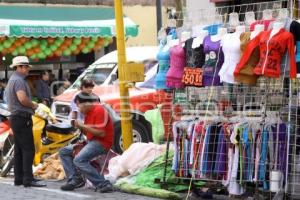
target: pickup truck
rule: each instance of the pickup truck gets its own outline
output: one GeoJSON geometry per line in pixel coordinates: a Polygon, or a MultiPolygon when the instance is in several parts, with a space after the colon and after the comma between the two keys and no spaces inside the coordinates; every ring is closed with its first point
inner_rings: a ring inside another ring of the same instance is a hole
{"type": "MultiPolygon", "coordinates": [[[[152,141],[152,137],[151,124],[145,119],[144,114],[147,110],[154,109],[164,99],[166,94],[156,91],[153,87],[153,81],[158,69],[158,65],[156,59],[157,47],[131,47],[126,49],[127,58],[127,62],[133,62],[144,63],[145,69],[145,81],[143,82],[135,83],[135,86],[129,90],[130,98],[130,103],[133,127],[133,138],[134,142],[148,142],[152,141]],[[149,88],[144,88],[148,86],[149,88]]],[[[56,116],[59,121],[68,121],[68,117],[70,113],[70,102],[78,90],[80,83],[83,78],[88,78],[93,79],[96,85],[93,90],[94,93],[99,96],[100,100],[106,104],[110,105],[111,109],[110,113],[114,118],[119,117],[120,107],[120,98],[118,81],[117,76],[117,50],[105,55],[90,65],[64,93],[56,97],[52,105],[52,111],[56,116]]],[[[123,152],[120,120],[113,119],[118,122],[115,125],[114,150],[120,153],[123,152]]]]}

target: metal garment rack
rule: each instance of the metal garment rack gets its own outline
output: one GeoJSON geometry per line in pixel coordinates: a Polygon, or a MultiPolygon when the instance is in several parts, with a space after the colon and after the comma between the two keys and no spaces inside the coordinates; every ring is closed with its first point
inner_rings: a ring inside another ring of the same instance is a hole
{"type": "MultiPolygon", "coordinates": [[[[270,192],[261,190],[259,180],[254,187],[254,193],[257,199],[262,196],[271,199],[279,199],[284,196],[297,199],[300,195],[300,137],[298,136],[300,132],[299,119],[299,102],[300,96],[299,83],[299,79],[294,82],[289,79],[286,73],[287,67],[287,60],[281,65],[285,72],[280,79],[270,79],[262,77],[256,86],[234,85],[226,85],[219,87],[197,88],[191,87],[187,87],[182,91],[173,91],[173,98],[179,94],[184,100],[176,103],[182,105],[182,115],[187,119],[192,119],[204,117],[207,119],[210,117],[215,118],[220,115],[220,111],[217,104],[225,100],[230,103],[232,107],[226,111],[226,117],[217,117],[221,121],[230,121],[231,117],[237,119],[240,117],[252,120],[256,120],[262,126],[271,121],[276,124],[280,118],[287,126],[287,148],[287,158],[286,156],[287,169],[285,173],[285,184],[284,189],[274,194],[270,192]]],[[[224,27],[230,26],[229,21],[230,12],[236,11],[241,17],[254,8],[256,19],[262,19],[264,9],[270,9],[273,17],[279,16],[280,9],[294,10],[293,2],[289,1],[277,1],[273,2],[265,2],[253,4],[247,4],[235,6],[226,6],[213,9],[196,10],[190,13],[182,12],[177,20],[184,20],[183,30],[189,30],[192,26],[203,23],[208,21],[212,23],[222,23],[224,27]]],[[[178,177],[178,179],[186,180],[190,180],[190,185],[192,185],[192,181],[201,180],[212,182],[220,182],[212,177],[206,178],[196,178],[191,174],[186,177],[178,177]]],[[[166,189],[168,184],[166,173],[169,158],[167,153],[165,167],[165,174],[161,183],[166,189]]],[[[168,145],[167,151],[168,153],[171,140],[171,136],[169,135],[167,143],[168,145]]],[[[279,149],[278,142],[274,142],[275,148],[279,149]]],[[[245,21],[240,21],[238,25],[244,25],[245,21]]],[[[269,172],[277,168],[268,168],[269,172]]],[[[278,160],[278,153],[276,153],[275,160],[278,160]]],[[[171,120],[168,126],[172,129],[171,120]]],[[[294,13],[289,12],[289,17],[294,13]]],[[[279,135],[277,130],[277,140],[279,135]]]]}

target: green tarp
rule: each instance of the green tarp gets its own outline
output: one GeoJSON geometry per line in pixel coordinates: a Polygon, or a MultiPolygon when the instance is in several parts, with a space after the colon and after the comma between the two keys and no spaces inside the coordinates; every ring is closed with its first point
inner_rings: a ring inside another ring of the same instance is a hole
{"type": "MultiPolygon", "coordinates": [[[[8,6],[0,5],[0,35],[19,37],[25,36],[26,37],[91,37],[95,36],[102,37],[111,37],[115,35],[115,28],[114,9],[106,7],[70,7],[62,6],[64,7],[32,6],[8,6]]],[[[124,23],[126,36],[136,37],[138,33],[138,26],[131,20],[127,17],[124,17],[124,23]]]]}

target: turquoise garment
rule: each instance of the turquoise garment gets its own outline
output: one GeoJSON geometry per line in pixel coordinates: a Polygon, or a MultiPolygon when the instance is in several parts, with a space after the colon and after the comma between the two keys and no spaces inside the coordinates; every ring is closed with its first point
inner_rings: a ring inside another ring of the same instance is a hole
{"type": "Polygon", "coordinates": [[[268,146],[269,134],[266,128],[264,128],[262,134],[262,140],[261,157],[259,163],[259,180],[262,181],[263,181],[263,188],[266,190],[268,190],[269,187],[267,181],[266,182],[266,177],[267,167],[266,162],[268,151],[268,146]]]}
{"type": "Polygon", "coordinates": [[[223,25],[221,24],[213,24],[208,26],[207,26],[203,28],[203,30],[207,30],[210,36],[211,35],[216,35],[218,30],[218,28],[219,28],[223,25]]]}
{"type": "Polygon", "coordinates": [[[296,44],[296,62],[300,62],[300,41],[297,41],[296,44]]]}

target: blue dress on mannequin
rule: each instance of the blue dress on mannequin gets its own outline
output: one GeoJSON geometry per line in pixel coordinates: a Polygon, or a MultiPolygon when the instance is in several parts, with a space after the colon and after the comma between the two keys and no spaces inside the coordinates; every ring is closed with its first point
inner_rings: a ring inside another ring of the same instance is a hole
{"type": "Polygon", "coordinates": [[[169,49],[166,51],[164,51],[164,45],[161,45],[160,49],[157,55],[157,59],[159,64],[159,70],[155,78],[155,88],[158,89],[168,89],[168,87],[166,85],[166,75],[170,66],[170,56],[169,49]]]}

